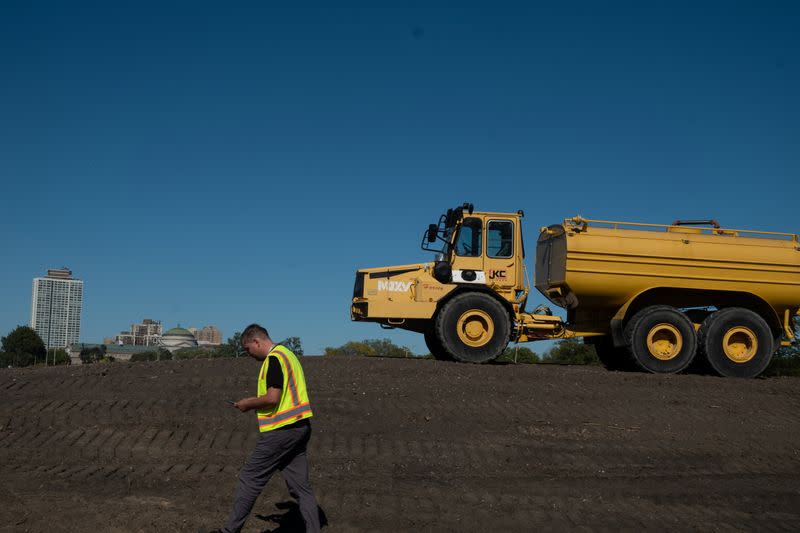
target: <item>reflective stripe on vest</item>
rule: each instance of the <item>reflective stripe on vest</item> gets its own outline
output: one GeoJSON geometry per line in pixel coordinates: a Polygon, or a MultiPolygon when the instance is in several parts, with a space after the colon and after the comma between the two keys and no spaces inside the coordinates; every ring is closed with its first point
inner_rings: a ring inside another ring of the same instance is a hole
{"type": "Polygon", "coordinates": [[[283,367],[289,373],[286,380],[292,397],[292,404],[296,406],[300,403],[298,397],[297,387],[294,375],[293,367],[286,355],[282,350],[276,349],[282,346],[276,346],[272,351],[278,354],[283,363],[283,367]]]}
{"type": "Polygon", "coordinates": [[[307,413],[311,413],[311,406],[307,403],[281,413],[277,413],[271,417],[267,418],[261,418],[260,416],[258,420],[260,429],[271,428],[277,424],[289,420],[293,420],[297,417],[307,413]]]}
{"type": "Polygon", "coordinates": [[[283,373],[283,388],[279,404],[270,410],[257,410],[257,418],[260,432],[272,430],[312,416],[311,409],[306,387],[303,370],[296,357],[288,348],[276,344],[272,349],[263,363],[259,374],[258,389],[258,396],[266,395],[267,389],[266,379],[270,356],[276,357],[281,365],[283,373]]]}

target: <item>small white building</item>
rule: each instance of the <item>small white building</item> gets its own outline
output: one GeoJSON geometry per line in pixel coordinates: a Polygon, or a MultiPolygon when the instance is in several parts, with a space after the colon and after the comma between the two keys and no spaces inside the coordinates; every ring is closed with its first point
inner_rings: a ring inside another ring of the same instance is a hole
{"type": "Polygon", "coordinates": [[[198,346],[197,340],[191,331],[181,327],[177,327],[169,330],[162,335],[160,341],[161,346],[173,353],[182,348],[193,348],[198,346]]]}

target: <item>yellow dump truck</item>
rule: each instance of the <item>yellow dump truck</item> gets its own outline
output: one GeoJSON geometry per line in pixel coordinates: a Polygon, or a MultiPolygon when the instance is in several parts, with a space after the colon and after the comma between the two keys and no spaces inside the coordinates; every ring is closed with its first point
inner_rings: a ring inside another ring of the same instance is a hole
{"type": "Polygon", "coordinates": [[[800,245],[797,235],[721,228],[714,220],[679,221],[666,225],[590,220],[578,216],[541,229],[537,243],[534,286],[552,303],[567,310],[566,320],[554,315],[546,305],[527,313],[525,309],[530,290],[521,225],[522,213],[476,212],[470,203],[449,210],[424,233],[422,248],[437,253],[433,262],[357,270],[350,318],[421,333],[435,358],[478,363],[492,361],[512,342],[581,337],[594,346],[603,364],[610,369],[637,369],[657,373],[677,373],[692,365],[701,365],[724,376],[755,377],[767,367],[776,348],[793,340],[792,318],[800,312],[800,245]]]}

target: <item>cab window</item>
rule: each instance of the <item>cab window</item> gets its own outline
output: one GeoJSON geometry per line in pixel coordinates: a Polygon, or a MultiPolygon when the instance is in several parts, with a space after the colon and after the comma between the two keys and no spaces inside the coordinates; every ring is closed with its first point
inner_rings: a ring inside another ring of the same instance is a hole
{"type": "Polygon", "coordinates": [[[501,220],[492,220],[487,225],[487,256],[494,258],[508,258],[513,256],[513,222],[501,220]]]}
{"type": "Polygon", "coordinates": [[[478,218],[465,218],[462,224],[457,237],[455,245],[455,252],[458,256],[477,257],[481,255],[482,249],[482,221],[478,218]]]}

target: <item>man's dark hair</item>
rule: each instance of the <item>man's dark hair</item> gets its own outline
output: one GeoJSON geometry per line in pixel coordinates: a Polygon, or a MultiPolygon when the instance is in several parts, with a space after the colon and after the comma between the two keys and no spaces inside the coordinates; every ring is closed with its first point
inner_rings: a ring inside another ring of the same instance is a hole
{"type": "Polygon", "coordinates": [[[241,343],[243,344],[247,343],[251,341],[255,338],[260,338],[266,340],[271,340],[269,334],[267,330],[261,326],[257,324],[252,324],[247,326],[244,330],[241,335],[241,343]]]}

